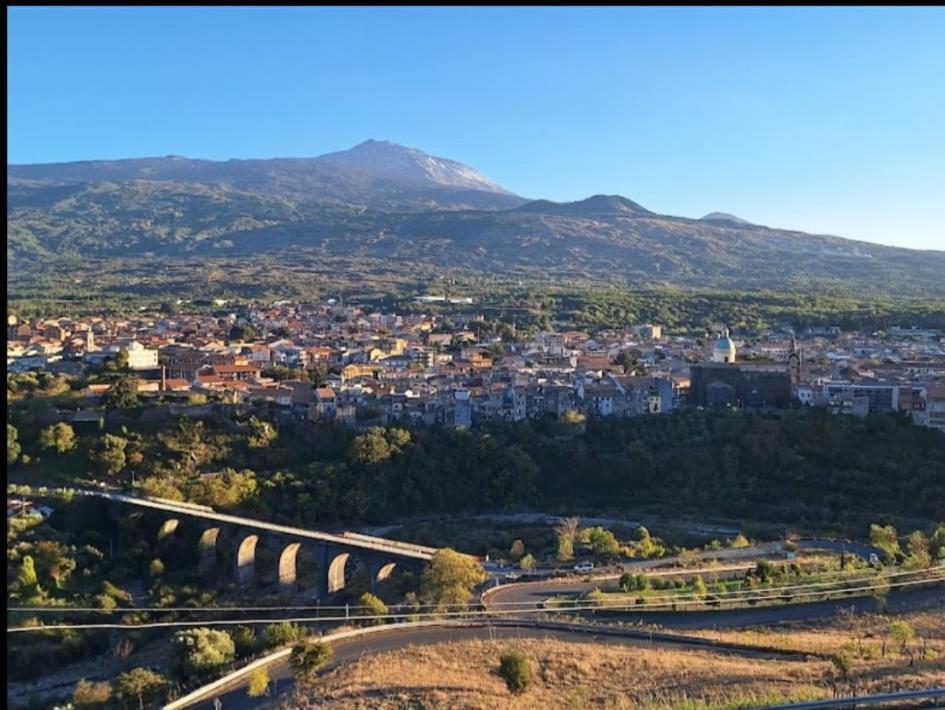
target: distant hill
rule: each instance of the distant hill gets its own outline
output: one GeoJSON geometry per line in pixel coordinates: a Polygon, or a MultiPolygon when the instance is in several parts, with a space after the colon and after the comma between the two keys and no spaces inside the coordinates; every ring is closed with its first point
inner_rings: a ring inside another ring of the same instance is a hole
{"type": "Polygon", "coordinates": [[[752,223],[748,221],[731,214],[719,212],[713,212],[706,215],[701,218],[702,221],[719,222],[725,222],[743,225],[751,225],[752,223]]]}
{"type": "Polygon", "coordinates": [[[61,258],[143,257],[142,270],[152,268],[150,259],[250,259],[259,254],[294,265],[299,255],[344,257],[356,273],[359,260],[380,259],[393,267],[401,263],[430,270],[446,268],[488,273],[529,274],[544,278],[572,277],[637,285],[675,285],[687,287],[796,288],[819,284],[880,292],[945,296],[945,252],[900,249],[834,237],[768,228],[719,212],[696,220],[657,214],[625,197],[597,195],[575,202],[529,201],[512,194],[468,166],[386,142],[368,141],[350,150],[314,158],[215,162],[174,157],[8,167],[8,253],[12,269],[55,269],[61,258]]]}
{"type": "Polygon", "coordinates": [[[509,192],[468,166],[388,142],[369,140],[348,150],[311,158],[281,158],[261,160],[208,161],[175,156],[119,160],[8,166],[8,180],[20,183],[70,184],[104,182],[153,181],[196,184],[281,197],[303,202],[331,202],[350,203],[382,208],[411,206],[419,208],[456,207],[494,209],[514,207],[528,201],[509,192]]]}

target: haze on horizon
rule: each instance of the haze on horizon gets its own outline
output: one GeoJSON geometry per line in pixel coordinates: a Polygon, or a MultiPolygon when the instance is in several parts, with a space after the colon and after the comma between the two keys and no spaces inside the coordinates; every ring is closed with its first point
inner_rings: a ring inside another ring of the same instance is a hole
{"type": "Polygon", "coordinates": [[[346,149],[368,138],[389,140],[470,165],[507,189],[527,197],[571,202],[595,194],[621,194],[659,213],[696,217],[723,211],[760,224],[921,249],[945,249],[940,205],[945,204],[945,136],[940,119],[945,113],[945,8],[398,8],[19,8],[8,9],[8,162],[31,163],[173,155],[207,159],[305,157],[346,149]]]}

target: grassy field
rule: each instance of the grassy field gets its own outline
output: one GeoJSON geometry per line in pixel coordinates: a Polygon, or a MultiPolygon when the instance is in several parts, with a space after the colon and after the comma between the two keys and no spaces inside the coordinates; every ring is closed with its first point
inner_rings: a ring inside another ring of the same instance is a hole
{"type": "MultiPolygon", "coordinates": [[[[913,665],[891,640],[885,658],[879,652],[883,625],[888,627],[889,619],[859,617],[860,626],[874,635],[860,640],[877,650],[854,657],[845,677],[833,661],[811,656],[788,661],[726,655],[700,650],[649,649],[530,639],[511,641],[470,641],[406,649],[366,658],[336,669],[285,702],[283,707],[382,708],[582,708],[589,707],[699,710],[754,707],[772,703],[834,697],[834,693],[871,693],[932,687],[945,684],[945,608],[902,616],[918,635],[909,644],[915,650],[913,665]],[[516,649],[527,655],[533,681],[523,694],[513,695],[496,672],[500,655],[516,649]],[[921,656],[922,638],[925,642],[925,658],[921,656]]],[[[845,617],[831,623],[721,634],[727,640],[834,654],[848,651],[858,643],[845,617]]],[[[717,638],[717,631],[705,634],[717,638]]]]}

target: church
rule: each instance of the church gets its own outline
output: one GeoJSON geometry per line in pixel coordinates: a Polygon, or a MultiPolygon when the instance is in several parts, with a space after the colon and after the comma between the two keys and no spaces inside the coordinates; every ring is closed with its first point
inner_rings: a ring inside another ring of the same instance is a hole
{"type": "Polygon", "coordinates": [[[769,362],[737,362],[737,350],[726,327],[719,335],[711,351],[710,361],[691,365],[690,404],[712,408],[784,408],[790,406],[800,377],[800,366],[801,360],[796,341],[792,341],[792,351],[787,363],[769,362]]]}

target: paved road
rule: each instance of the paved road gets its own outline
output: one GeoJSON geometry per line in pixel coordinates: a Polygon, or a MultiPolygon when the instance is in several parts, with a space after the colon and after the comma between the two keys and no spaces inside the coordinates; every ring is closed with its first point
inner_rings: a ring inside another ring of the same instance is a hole
{"type": "MultiPolygon", "coordinates": [[[[554,640],[581,643],[648,647],[672,647],[703,648],[709,645],[716,652],[762,658],[778,657],[787,660],[800,658],[800,654],[771,652],[740,648],[699,639],[692,639],[666,634],[649,639],[644,632],[603,628],[584,631],[570,630],[563,624],[548,623],[545,628],[535,628],[508,621],[473,625],[465,627],[441,628],[437,627],[394,629],[373,635],[342,640],[333,643],[334,657],[325,672],[368,655],[398,650],[413,645],[431,645],[471,640],[527,639],[554,640]]],[[[246,695],[245,680],[240,680],[237,687],[219,696],[224,710],[245,710],[264,707],[276,703],[271,699],[253,699],[246,695]]],[[[270,677],[275,681],[275,691],[281,700],[295,687],[288,662],[281,662],[269,668],[270,677]]],[[[212,699],[193,706],[199,710],[214,710],[212,699]]]]}
{"type": "MultiPolygon", "coordinates": [[[[692,641],[659,642],[635,638],[606,636],[604,630],[590,634],[570,631],[553,631],[514,626],[515,622],[510,620],[504,625],[488,625],[465,628],[439,628],[399,629],[372,636],[348,639],[334,644],[335,656],[329,668],[372,654],[395,650],[412,645],[425,645],[472,639],[509,638],[551,638],[578,642],[635,645],[652,643],[662,645],[703,645],[692,641]]],[[[756,609],[639,614],[620,614],[621,621],[643,620],[673,630],[739,628],[793,621],[806,621],[833,617],[842,608],[854,608],[857,612],[876,611],[876,602],[872,597],[756,609]]],[[[895,612],[945,603],[945,585],[890,593],[887,600],[889,610],[895,612]]],[[[225,710],[267,707],[271,700],[250,699],[246,694],[244,679],[236,688],[220,696],[225,710]]],[[[277,692],[281,699],[293,688],[289,663],[280,663],[269,669],[270,677],[276,680],[277,692]]],[[[194,706],[200,710],[214,710],[210,701],[194,706]]],[[[716,648],[720,652],[746,653],[733,649],[716,648]]],[[[768,656],[772,654],[761,653],[756,655],[768,656]]]]}

